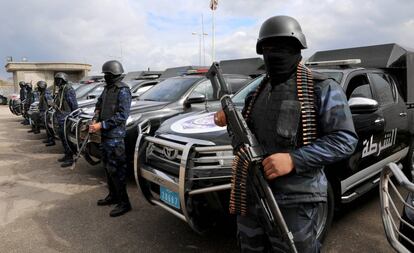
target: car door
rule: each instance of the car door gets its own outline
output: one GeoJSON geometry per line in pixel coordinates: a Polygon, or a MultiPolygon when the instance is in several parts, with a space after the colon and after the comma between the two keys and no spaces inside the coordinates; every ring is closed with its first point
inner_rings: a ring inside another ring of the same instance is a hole
{"type": "MultiPolygon", "coordinates": [[[[353,113],[353,119],[356,132],[359,138],[356,150],[352,156],[348,159],[344,165],[346,169],[336,172],[337,176],[341,179],[341,190],[343,194],[358,186],[377,174],[378,168],[377,164],[381,161],[382,157],[380,156],[381,152],[378,153],[378,147],[377,142],[384,137],[385,121],[383,110],[385,108],[380,105],[376,111],[367,113],[353,113]]],[[[348,99],[355,98],[366,98],[376,100],[373,83],[371,81],[366,71],[363,72],[359,71],[348,76],[344,86],[346,95],[348,99]]],[[[380,104],[382,102],[376,101],[380,104]]]]}
{"type": "Polygon", "coordinates": [[[405,155],[404,153],[408,152],[409,138],[407,109],[404,101],[398,92],[396,85],[392,77],[385,73],[379,71],[370,73],[369,77],[375,88],[375,96],[380,104],[380,109],[383,113],[384,121],[384,134],[377,139],[379,157],[382,159],[393,160],[397,159],[398,156],[405,155]],[[395,159],[391,159],[390,156],[395,157],[395,159]]]}

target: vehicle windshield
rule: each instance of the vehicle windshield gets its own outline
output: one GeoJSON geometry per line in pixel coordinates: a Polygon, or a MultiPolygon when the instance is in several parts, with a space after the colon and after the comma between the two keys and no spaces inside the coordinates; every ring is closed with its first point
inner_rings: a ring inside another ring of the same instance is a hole
{"type": "Polygon", "coordinates": [[[97,84],[83,84],[85,85],[80,85],[80,86],[76,91],[76,97],[79,98],[80,98],[86,95],[89,91],[97,86],[97,84]]]}
{"type": "Polygon", "coordinates": [[[104,86],[100,86],[96,88],[87,95],[93,95],[97,97],[100,96],[104,89],[104,86]]]}
{"type": "Polygon", "coordinates": [[[251,82],[248,84],[232,97],[232,101],[238,106],[243,106],[245,101],[246,96],[251,92],[255,90],[258,85],[260,84],[264,77],[264,75],[255,79],[251,82]]]}
{"type": "Polygon", "coordinates": [[[343,73],[341,72],[334,72],[326,71],[328,72],[321,71],[319,72],[324,74],[327,75],[332,78],[340,84],[341,84],[342,79],[343,77],[343,73]]]}
{"type": "Polygon", "coordinates": [[[195,83],[201,79],[200,77],[192,78],[173,78],[167,79],[159,83],[140,96],[139,100],[153,101],[168,102],[176,101],[186,93],[192,86],[195,83]]]}

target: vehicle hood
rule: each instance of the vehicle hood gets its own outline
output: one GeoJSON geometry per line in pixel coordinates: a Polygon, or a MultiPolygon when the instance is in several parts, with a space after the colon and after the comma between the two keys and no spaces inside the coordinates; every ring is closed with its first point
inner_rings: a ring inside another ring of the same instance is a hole
{"type": "Polygon", "coordinates": [[[97,100],[98,99],[85,99],[83,100],[79,100],[78,102],[78,106],[79,108],[83,108],[91,106],[94,106],[96,104],[97,100]]]}
{"type": "Polygon", "coordinates": [[[133,100],[131,104],[130,112],[131,114],[140,113],[144,112],[157,110],[161,109],[165,106],[171,102],[148,101],[140,100],[133,100]]]}
{"type": "MultiPolygon", "coordinates": [[[[148,111],[157,110],[162,108],[170,102],[147,101],[138,100],[134,100],[131,102],[130,115],[144,112],[148,111]]],[[[91,103],[82,108],[82,112],[81,117],[88,118],[92,118],[94,114],[95,108],[95,103],[91,103]]]]}
{"type": "Polygon", "coordinates": [[[214,112],[209,112],[203,111],[201,112],[193,112],[179,115],[175,117],[169,119],[163,122],[157,131],[155,135],[162,135],[167,134],[179,136],[189,138],[208,141],[213,142],[217,145],[230,145],[231,141],[227,131],[227,127],[220,127],[214,124],[214,112]]]}

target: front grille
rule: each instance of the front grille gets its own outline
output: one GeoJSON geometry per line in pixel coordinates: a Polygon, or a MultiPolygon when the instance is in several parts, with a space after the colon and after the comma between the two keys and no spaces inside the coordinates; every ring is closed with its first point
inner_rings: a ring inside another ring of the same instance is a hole
{"type": "Polygon", "coordinates": [[[146,162],[152,166],[162,171],[166,172],[175,176],[179,176],[179,170],[183,152],[180,150],[164,145],[158,144],[160,143],[149,142],[146,151],[146,162]]]}
{"type": "Polygon", "coordinates": [[[194,151],[194,155],[192,159],[190,171],[189,178],[194,181],[201,180],[213,180],[222,179],[225,181],[230,180],[231,176],[231,169],[233,158],[233,150],[231,146],[228,145],[224,146],[195,147],[194,151]]]}
{"type": "Polygon", "coordinates": [[[227,182],[231,179],[231,168],[233,157],[232,147],[230,145],[224,146],[206,146],[197,144],[193,144],[188,152],[188,157],[183,157],[183,154],[187,154],[184,148],[189,148],[186,143],[180,141],[184,138],[177,137],[174,141],[171,137],[167,139],[160,137],[146,137],[147,144],[145,152],[145,163],[153,168],[166,173],[172,176],[179,177],[180,169],[181,164],[186,164],[186,178],[193,181],[208,180],[227,182]]]}

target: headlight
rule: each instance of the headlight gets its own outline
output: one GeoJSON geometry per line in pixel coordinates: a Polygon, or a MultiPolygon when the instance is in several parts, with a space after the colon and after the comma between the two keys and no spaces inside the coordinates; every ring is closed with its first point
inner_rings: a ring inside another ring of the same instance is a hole
{"type": "Polygon", "coordinates": [[[138,115],[133,115],[129,116],[126,122],[126,126],[132,125],[133,123],[137,121],[141,118],[142,114],[136,114],[138,115]]]}

